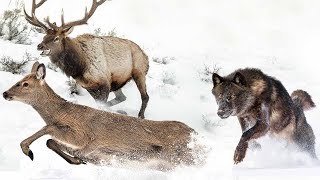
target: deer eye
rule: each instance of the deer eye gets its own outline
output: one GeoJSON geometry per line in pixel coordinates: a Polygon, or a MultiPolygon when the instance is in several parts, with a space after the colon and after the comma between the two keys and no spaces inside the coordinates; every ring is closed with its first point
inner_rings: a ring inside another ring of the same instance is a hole
{"type": "Polygon", "coordinates": [[[54,38],[53,42],[56,43],[60,41],[58,40],[60,40],[58,36],[54,38]]]}
{"type": "Polygon", "coordinates": [[[26,82],[21,85],[24,87],[28,87],[30,85],[26,82]]]}

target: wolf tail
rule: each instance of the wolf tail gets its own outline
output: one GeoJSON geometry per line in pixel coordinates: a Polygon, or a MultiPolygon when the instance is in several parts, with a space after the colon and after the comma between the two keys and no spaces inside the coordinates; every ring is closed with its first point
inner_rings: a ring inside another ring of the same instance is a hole
{"type": "Polygon", "coordinates": [[[291,97],[295,105],[302,107],[303,111],[308,110],[312,108],[315,107],[315,103],[313,101],[311,97],[306,91],[300,90],[296,90],[292,92],[291,97]]]}

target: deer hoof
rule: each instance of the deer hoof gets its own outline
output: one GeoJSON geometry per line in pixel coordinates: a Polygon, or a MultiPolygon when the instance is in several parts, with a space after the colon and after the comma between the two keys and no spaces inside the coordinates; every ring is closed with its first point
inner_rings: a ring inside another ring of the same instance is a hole
{"type": "Polygon", "coordinates": [[[33,152],[30,150],[28,153],[28,155],[33,162],[34,155],[33,157],[33,152]]]}

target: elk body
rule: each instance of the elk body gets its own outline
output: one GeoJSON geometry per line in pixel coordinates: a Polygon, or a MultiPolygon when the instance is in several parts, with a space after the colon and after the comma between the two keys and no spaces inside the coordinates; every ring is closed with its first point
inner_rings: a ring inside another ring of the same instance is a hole
{"type": "Polygon", "coordinates": [[[68,77],[72,77],[80,85],[88,91],[94,99],[107,103],[108,106],[112,106],[126,100],[126,96],[122,93],[121,89],[129,80],[133,79],[137,86],[141,95],[142,103],[138,116],[144,119],[144,114],[149,98],[146,88],[146,76],[149,66],[148,57],[139,46],[130,40],[107,36],[96,36],[87,34],[81,35],[73,39],[68,37],[74,26],[86,24],[88,20],[93,14],[98,6],[107,0],[101,0],[98,2],[94,0],[92,5],[90,11],[86,12],[83,19],[76,21],[65,23],[63,13],[61,17],[62,24],[58,27],[55,23],[50,23],[49,16],[44,24],[35,17],[35,10],[43,4],[46,0],[42,0],[38,3],[33,0],[32,7],[32,12],[31,17],[24,11],[26,19],[29,23],[45,30],[46,34],[41,43],[37,46],[38,50],[42,51],[41,55],[49,57],[52,63],[59,67],[68,77]],[[109,94],[112,90],[115,94],[115,99],[107,102],[109,94]]]}
{"type": "Polygon", "coordinates": [[[144,161],[151,160],[161,160],[166,164],[165,166],[173,167],[178,164],[193,164],[194,160],[191,149],[187,146],[191,139],[191,134],[195,131],[181,122],[173,121],[160,121],[142,120],[138,121],[137,118],[108,112],[95,109],[85,106],[75,104],[68,102],[57,95],[45,82],[45,66],[36,62],[33,66],[31,73],[18,82],[7,91],[2,94],[6,100],[16,100],[31,105],[42,117],[46,124],[43,128],[20,143],[23,153],[27,155],[33,160],[33,154],[29,147],[33,141],[44,135],[51,135],[52,139],[47,140],[47,146],[71,164],[79,164],[87,162],[98,164],[102,159],[107,162],[114,157],[123,159],[144,161]]]}

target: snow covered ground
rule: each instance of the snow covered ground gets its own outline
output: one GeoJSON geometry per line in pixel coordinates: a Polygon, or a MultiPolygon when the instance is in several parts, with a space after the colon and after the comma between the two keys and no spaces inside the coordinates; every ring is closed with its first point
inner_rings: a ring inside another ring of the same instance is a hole
{"type": "MultiPolygon", "coordinates": [[[[160,1],[152,0],[113,0],[100,7],[89,21],[89,26],[76,27],[72,36],[92,31],[95,27],[101,27],[105,32],[115,28],[119,36],[133,40],[145,50],[150,59],[150,70],[146,81],[150,99],[146,112],[146,118],[154,120],[180,120],[198,131],[205,143],[212,148],[206,163],[203,167],[179,167],[170,173],[136,168],[100,167],[91,165],[71,166],[45,146],[47,136],[40,138],[31,145],[35,157],[33,162],[21,152],[19,143],[44,125],[43,119],[29,106],[18,102],[8,102],[0,97],[0,179],[153,179],[157,180],[168,179],[282,179],[320,179],[320,163],[314,162],[303,153],[299,152],[292,146],[287,147],[285,142],[279,141],[266,137],[258,139],[262,146],[260,151],[249,151],[243,163],[237,166],[233,165],[233,153],[241,134],[240,126],[235,116],[221,121],[216,114],[217,108],[211,90],[213,84],[200,80],[205,66],[221,68],[219,72],[223,76],[238,68],[247,67],[256,67],[281,80],[289,92],[301,88],[310,93],[316,105],[320,104],[319,55],[320,29],[320,1],[291,0],[233,1],[192,0],[180,1],[164,0],[160,1]],[[153,61],[153,59],[167,57],[169,63],[163,64],[153,61]]],[[[124,92],[127,96],[127,101],[107,109],[97,104],[84,89],[80,95],[69,95],[67,78],[64,74],[47,69],[46,81],[60,96],[73,102],[111,111],[123,110],[132,116],[137,116],[140,105],[140,95],[134,83],[130,81],[124,88],[124,92]]],[[[51,18],[58,21],[61,8],[64,8],[67,21],[82,16],[85,6],[90,4],[90,0],[81,2],[74,0],[55,0],[54,2],[49,0],[37,15],[42,18],[49,14],[51,18]]],[[[42,34],[32,37],[32,45],[18,45],[0,39],[0,57],[5,55],[19,61],[26,51],[41,59],[38,60],[48,65],[49,59],[40,57],[35,47],[41,40],[42,34]]],[[[306,112],[307,120],[311,125],[316,137],[316,152],[320,157],[320,113],[318,107],[306,112]]],[[[14,75],[8,72],[0,71],[0,92],[2,93],[25,75],[14,75]]],[[[13,6],[9,0],[0,0],[0,12],[13,6]]],[[[24,69],[29,73],[32,62],[24,69]]],[[[30,8],[31,0],[27,0],[25,5],[30,8]]]]}

